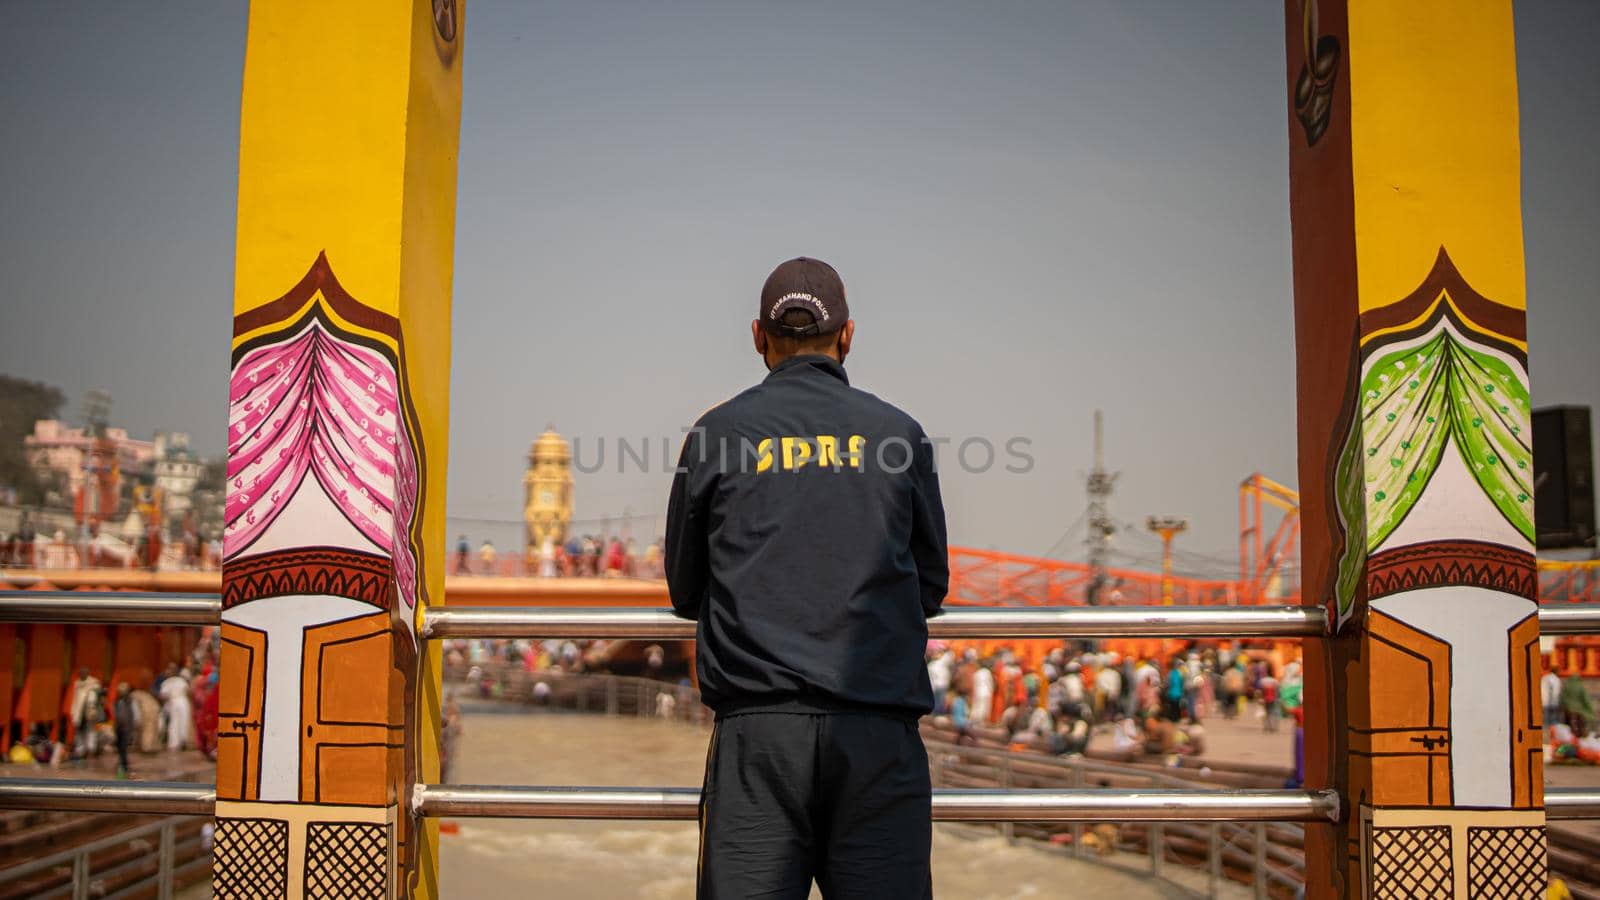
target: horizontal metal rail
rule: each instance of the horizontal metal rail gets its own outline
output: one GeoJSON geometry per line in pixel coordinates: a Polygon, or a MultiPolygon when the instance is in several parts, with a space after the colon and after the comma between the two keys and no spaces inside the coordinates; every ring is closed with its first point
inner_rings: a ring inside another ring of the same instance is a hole
{"type": "MultiPolygon", "coordinates": [[[[934,821],[980,822],[1223,821],[1271,821],[1326,822],[1338,820],[1339,800],[1333,792],[1266,790],[1028,790],[942,789],[933,791],[932,812],[934,821]]],[[[698,788],[612,788],[421,785],[413,797],[414,809],[422,816],[533,818],[694,820],[701,796],[698,788]]]]}
{"type": "MultiPolygon", "coordinates": [[[[1208,821],[1334,821],[1340,804],[1334,792],[1263,790],[940,790],[933,793],[933,818],[937,821],[981,822],[1208,821]]],[[[694,820],[697,815],[700,792],[697,788],[614,788],[418,785],[413,796],[413,808],[421,816],[576,819],[694,820]]],[[[138,813],[212,815],[216,801],[214,787],[198,784],[147,782],[99,782],[4,778],[0,783],[0,808],[138,813]]]]}
{"type": "MultiPolygon", "coordinates": [[[[1031,638],[1076,637],[1281,638],[1318,636],[1326,632],[1326,611],[1318,606],[1130,606],[1122,607],[955,607],[928,623],[932,638],[1031,638]]],[[[445,607],[425,609],[422,635],[433,638],[510,637],[639,639],[658,640],[693,639],[695,624],[659,608],[445,607]]],[[[221,600],[217,594],[0,590],[0,623],[167,625],[216,625],[221,620],[221,600]]],[[[1572,604],[1539,607],[1541,632],[1554,635],[1600,634],[1600,604],[1572,604]]]]}
{"type": "MultiPolygon", "coordinates": [[[[137,840],[147,840],[152,836],[159,836],[163,830],[185,820],[175,817],[150,822],[125,831],[119,831],[89,843],[58,851],[47,856],[0,870],[0,884],[10,884],[36,874],[70,867],[77,856],[92,857],[108,849],[123,846],[137,840]]],[[[130,862],[143,865],[145,859],[137,858],[130,862]]],[[[102,871],[94,873],[103,878],[107,874],[102,871]]]]}
{"type": "Polygon", "coordinates": [[[95,624],[120,625],[218,625],[221,618],[221,600],[217,594],[70,591],[64,592],[29,591],[2,591],[0,595],[0,623],[95,624]]]}
{"type": "Polygon", "coordinates": [[[1600,819],[1600,789],[1584,788],[1566,788],[1562,789],[1546,788],[1545,793],[1546,818],[1555,820],[1600,819]]]}
{"type": "MultiPolygon", "coordinates": [[[[1321,822],[1338,820],[1341,802],[1333,791],[1151,789],[1147,790],[1052,790],[937,789],[933,793],[934,821],[984,822],[1211,821],[1247,822],[1262,821],[1321,822]]],[[[413,808],[421,816],[598,819],[695,819],[700,795],[698,788],[628,788],[417,785],[413,795],[413,808]]],[[[215,788],[209,784],[178,782],[99,781],[0,778],[0,809],[211,815],[216,805],[215,788]]],[[[1545,808],[1549,820],[1600,819],[1600,789],[1546,789],[1545,808]]]]}
{"type": "Polygon", "coordinates": [[[212,815],[215,806],[216,794],[214,785],[201,783],[138,781],[87,781],[56,779],[20,779],[0,778],[0,809],[100,812],[120,812],[134,814],[171,814],[212,815]]]}
{"type": "MultiPolygon", "coordinates": [[[[927,623],[933,638],[1199,637],[1302,637],[1322,634],[1326,625],[1326,612],[1320,607],[1280,606],[1240,607],[1020,607],[952,608],[927,623]]],[[[590,638],[655,640],[694,639],[696,624],[659,608],[613,608],[457,607],[444,606],[425,610],[421,633],[428,638],[590,638]]]]}
{"type": "Polygon", "coordinates": [[[700,789],[684,787],[621,788],[419,785],[412,798],[413,812],[424,817],[551,818],[578,819],[692,820],[697,817],[700,789]]]}
{"type": "Polygon", "coordinates": [[[1584,603],[1572,603],[1574,604],[1541,606],[1539,610],[1539,627],[1542,634],[1565,635],[1600,634],[1600,604],[1584,603]]]}
{"type": "Polygon", "coordinates": [[[1150,789],[1119,790],[1115,789],[942,789],[934,791],[933,814],[934,821],[969,822],[1101,822],[1105,821],[1334,822],[1340,817],[1340,799],[1334,791],[1150,789]]]}

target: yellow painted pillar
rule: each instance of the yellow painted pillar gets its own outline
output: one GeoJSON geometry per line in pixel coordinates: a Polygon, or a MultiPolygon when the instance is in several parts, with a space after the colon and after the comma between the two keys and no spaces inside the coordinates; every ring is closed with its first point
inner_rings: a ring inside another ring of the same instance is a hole
{"type": "Polygon", "coordinates": [[[461,13],[456,0],[259,0],[251,5],[243,90],[223,580],[222,643],[217,701],[218,805],[212,888],[218,898],[435,896],[436,833],[408,813],[412,784],[438,778],[438,655],[416,639],[418,617],[429,602],[442,602],[451,279],[461,80],[461,13]]]}
{"type": "Polygon", "coordinates": [[[1539,676],[1517,94],[1512,11],[1508,0],[1287,0],[1288,98],[1305,594],[1328,607],[1337,631],[1329,640],[1307,642],[1307,764],[1312,786],[1334,785],[1349,799],[1344,823],[1308,829],[1308,889],[1313,897],[1542,897],[1547,876],[1542,788],[1539,676]]]}

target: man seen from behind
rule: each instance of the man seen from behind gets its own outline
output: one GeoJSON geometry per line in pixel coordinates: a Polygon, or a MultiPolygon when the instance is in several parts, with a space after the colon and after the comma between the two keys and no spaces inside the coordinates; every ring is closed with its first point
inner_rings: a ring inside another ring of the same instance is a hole
{"type": "Polygon", "coordinates": [[[940,613],[948,582],[945,522],[931,443],[918,423],[899,409],[849,383],[844,367],[855,333],[839,275],[823,261],[799,257],[774,269],[762,290],[751,338],[769,373],[763,381],[704,414],[685,440],[669,503],[664,563],[675,612],[697,622],[697,671],[703,701],[716,713],[701,800],[698,896],[704,900],[805,899],[814,879],[826,900],[930,898],[930,775],[917,721],[934,705],[926,667],[927,619],[940,613]]]}

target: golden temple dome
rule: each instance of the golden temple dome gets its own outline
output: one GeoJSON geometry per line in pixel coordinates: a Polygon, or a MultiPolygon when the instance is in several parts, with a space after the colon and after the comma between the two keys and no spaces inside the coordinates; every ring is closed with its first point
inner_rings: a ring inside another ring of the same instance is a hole
{"type": "Polygon", "coordinates": [[[551,426],[547,426],[547,430],[538,437],[530,446],[529,455],[530,462],[535,464],[549,462],[564,464],[571,460],[570,443],[557,433],[551,426]]]}

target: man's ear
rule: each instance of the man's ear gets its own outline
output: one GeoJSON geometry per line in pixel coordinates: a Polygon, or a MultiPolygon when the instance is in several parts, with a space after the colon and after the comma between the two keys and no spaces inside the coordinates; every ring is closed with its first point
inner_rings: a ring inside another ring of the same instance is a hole
{"type": "Polygon", "coordinates": [[[762,327],[759,318],[751,321],[751,329],[754,348],[761,357],[765,359],[768,347],[767,336],[765,331],[762,327]]]}
{"type": "Polygon", "coordinates": [[[841,329],[838,344],[839,361],[842,363],[850,351],[853,340],[854,331],[855,327],[853,319],[846,321],[841,329]]]}

